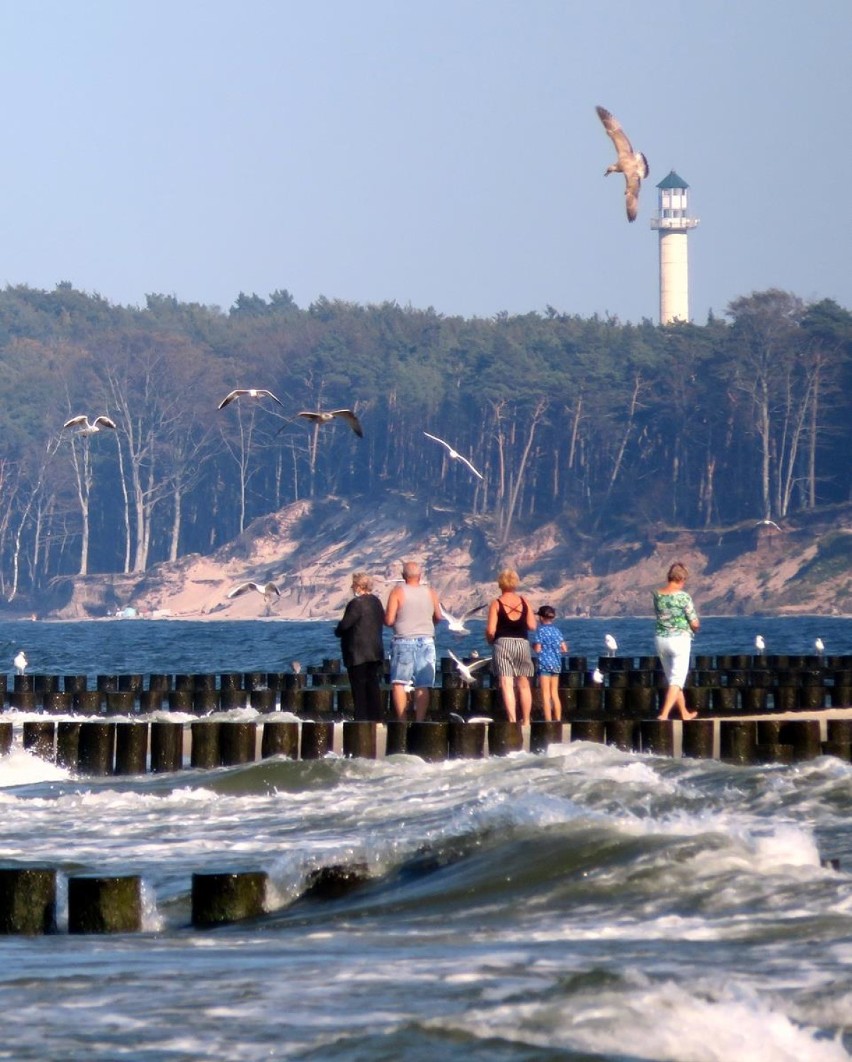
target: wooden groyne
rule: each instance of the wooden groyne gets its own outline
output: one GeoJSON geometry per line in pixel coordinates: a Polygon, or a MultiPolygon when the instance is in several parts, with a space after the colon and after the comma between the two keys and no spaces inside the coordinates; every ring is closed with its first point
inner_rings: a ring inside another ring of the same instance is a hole
{"type": "Polygon", "coordinates": [[[657,657],[566,657],[558,688],[565,723],[549,723],[542,719],[536,696],[531,726],[507,723],[498,692],[486,671],[480,671],[475,685],[464,684],[451,658],[442,660],[425,724],[398,722],[392,713],[386,675],[386,720],[381,725],[352,722],[352,694],[339,660],[327,660],[298,674],[281,672],[71,676],[29,674],[0,677],[3,708],[26,714],[23,722],[0,721],[0,752],[10,749],[18,731],[23,747],[44,758],[88,775],[135,774],[237,765],[275,756],[313,760],[329,753],[367,758],[406,752],[426,759],[473,758],[522,750],[544,753],[551,744],[580,740],[604,742],[629,750],[688,757],[718,757],[734,763],[784,763],[828,753],[850,760],[852,720],[852,657],[774,656],[696,656],[685,696],[700,718],[684,724],[656,719],[666,685],[657,657]],[[248,709],[255,711],[254,719],[233,719],[233,712],[248,709]],[[182,721],[170,721],[169,713],[181,713],[182,721]]]}

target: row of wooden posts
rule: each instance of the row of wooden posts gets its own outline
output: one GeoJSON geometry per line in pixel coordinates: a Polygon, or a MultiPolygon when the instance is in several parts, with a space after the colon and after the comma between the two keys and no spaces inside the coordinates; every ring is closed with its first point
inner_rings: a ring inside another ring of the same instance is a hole
{"type": "MultiPolygon", "coordinates": [[[[449,759],[474,759],[527,750],[535,754],[568,740],[608,743],[624,750],[696,758],[719,758],[732,763],[786,763],[828,754],[852,761],[852,718],[802,718],[696,719],[676,726],[673,720],[574,719],[569,723],[535,720],[528,727],[506,721],[482,719],[414,722],[393,720],[385,724],[349,721],[284,720],[242,721],[206,719],[186,723],[166,721],[87,721],[40,719],[26,720],[20,725],[22,746],[31,753],[83,775],[102,776],[173,772],[188,768],[210,769],[248,764],[275,756],[312,761],[335,751],[346,757],[373,759],[404,752],[434,763],[449,759]]],[[[0,754],[10,752],[14,739],[14,724],[0,721],[0,754]]]]}
{"type": "MultiPolygon", "coordinates": [[[[322,665],[297,674],[272,672],[159,675],[96,675],[92,687],[87,676],[15,675],[9,690],[6,675],[0,675],[0,706],[22,711],[91,716],[148,714],[169,711],[198,715],[250,708],[262,714],[285,711],[313,718],[344,718],[352,714],[352,696],[339,660],[324,660],[322,665]]],[[[690,673],[685,693],[689,707],[700,712],[758,714],[852,706],[852,664],[848,657],[695,657],[696,666],[690,673]]],[[[559,679],[559,696],[565,716],[650,718],[657,714],[667,684],[656,658],[598,658],[591,670],[585,657],[568,657],[559,679]]],[[[449,657],[441,660],[437,683],[431,691],[430,718],[447,718],[449,713],[499,716],[502,711],[499,694],[487,669],[478,670],[474,685],[465,685],[449,657]]],[[[385,675],[386,717],[393,716],[385,675]]],[[[538,712],[538,690],[534,694],[534,711],[538,712]]]]}
{"type": "MultiPolygon", "coordinates": [[[[67,877],[67,929],[70,934],[104,934],[137,932],[143,929],[142,878],[137,875],[104,876],[81,874],[67,877]]],[[[267,910],[268,876],[264,871],[196,873],[192,875],[191,896],[191,925],[196,928],[212,928],[262,916],[267,910]]],[[[39,935],[56,933],[58,929],[57,906],[57,869],[49,867],[0,867],[0,935],[39,935]]],[[[356,865],[323,867],[310,875],[303,897],[319,899],[333,898],[365,880],[366,868],[356,865]]]]}

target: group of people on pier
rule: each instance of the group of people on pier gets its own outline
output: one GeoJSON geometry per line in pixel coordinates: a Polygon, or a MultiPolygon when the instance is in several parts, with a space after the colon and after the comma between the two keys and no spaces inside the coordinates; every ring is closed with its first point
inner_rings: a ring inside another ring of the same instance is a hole
{"type": "MultiPolygon", "coordinates": [[[[350,682],[355,720],[383,721],[384,707],[381,685],[385,655],[382,630],[392,628],[390,674],[392,707],[398,719],[405,719],[411,694],[416,721],[425,720],[436,675],[435,626],[446,618],[435,590],[423,582],[420,564],[412,560],[402,563],[402,582],[392,587],[385,607],[373,592],[373,579],[363,570],[353,573],[351,587],[353,595],[335,629],[350,682]]],[[[498,684],[508,721],[529,724],[533,698],[531,681],[536,673],[536,654],[544,719],[561,720],[558,678],[567,644],[555,621],[554,607],[545,604],[536,611],[518,589],[521,581],[515,569],[504,568],[496,578],[500,592],[489,604],[484,637],[492,648],[491,670],[498,684]]],[[[696,713],[688,711],[683,692],[689,665],[692,636],[700,627],[693,601],[684,588],[689,570],[678,561],[669,568],[664,585],[652,593],[655,613],[655,644],[667,681],[667,692],[658,718],[667,720],[675,709],[683,719],[693,719],[696,713]]]]}

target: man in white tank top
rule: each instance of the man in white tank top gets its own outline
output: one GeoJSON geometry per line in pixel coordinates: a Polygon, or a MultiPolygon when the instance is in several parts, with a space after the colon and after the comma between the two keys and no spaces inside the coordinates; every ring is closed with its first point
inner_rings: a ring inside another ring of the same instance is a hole
{"type": "Polygon", "coordinates": [[[415,719],[422,722],[429,708],[430,690],[434,683],[436,658],[434,636],[434,625],[443,619],[436,591],[421,584],[421,568],[415,561],[405,561],[402,566],[403,584],[394,587],[390,593],[385,612],[385,625],[394,629],[391,653],[391,694],[393,706],[398,719],[405,719],[408,700],[407,688],[414,688],[415,719]]]}

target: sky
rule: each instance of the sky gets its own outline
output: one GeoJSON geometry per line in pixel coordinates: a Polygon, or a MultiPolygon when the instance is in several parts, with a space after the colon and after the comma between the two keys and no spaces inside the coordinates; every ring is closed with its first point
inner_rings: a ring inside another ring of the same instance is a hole
{"type": "Polygon", "coordinates": [[[228,309],[241,292],[263,296],[286,289],[304,309],[321,296],[364,304],[389,302],[467,317],[547,311],[639,322],[659,319],[658,236],[649,226],[657,207],[657,183],[673,169],[689,183],[690,213],[701,222],[689,235],[690,317],[698,323],[724,314],[731,299],[775,287],[812,301],[829,297],[852,310],[851,4],[846,0],[670,0],[656,4],[609,0],[31,0],[0,0],[0,96],[5,100],[0,175],[0,283],[51,290],[62,281],[118,304],[144,306],[148,293],[228,309]],[[603,176],[615,153],[595,113],[597,103],[610,109],[651,164],[635,224],[627,224],[621,175],[603,176]]]}

